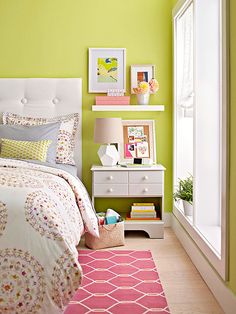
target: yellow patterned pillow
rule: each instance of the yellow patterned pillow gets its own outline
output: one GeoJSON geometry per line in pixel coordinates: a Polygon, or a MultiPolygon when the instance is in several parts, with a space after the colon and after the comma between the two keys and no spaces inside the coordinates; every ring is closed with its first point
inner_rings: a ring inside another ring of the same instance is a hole
{"type": "Polygon", "coordinates": [[[33,141],[20,141],[8,139],[3,139],[2,137],[1,142],[1,152],[0,157],[5,158],[25,159],[30,160],[38,160],[44,162],[46,161],[48,148],[52,142],[51,140],[33,141]]]}

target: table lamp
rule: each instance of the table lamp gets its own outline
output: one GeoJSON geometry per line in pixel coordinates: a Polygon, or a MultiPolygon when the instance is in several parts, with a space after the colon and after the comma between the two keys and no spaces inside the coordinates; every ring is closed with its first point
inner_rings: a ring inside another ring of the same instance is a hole
{"type": "Polygon", "coordinates": [[[104,144],[100,146],[98,151],[98,155],[100,159],[103,166],[112,166],[116,165],[120,158],[120,157],[115,145],[111,145],[111,143],[123,143],[123,135],[122,118],[96,118],[94,132],[94,142],[104,144]]]}

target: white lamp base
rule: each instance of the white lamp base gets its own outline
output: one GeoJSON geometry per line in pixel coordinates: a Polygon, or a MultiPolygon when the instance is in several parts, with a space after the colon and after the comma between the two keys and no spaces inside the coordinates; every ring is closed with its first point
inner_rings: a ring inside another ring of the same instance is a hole
{"type": "Polygon", "coordinates": [[[116,145],[101,145],[98,151],[98,155],[100,159],[103,166],[115,166],[119,160],[120,159],[119,154],[115,146],[116,145]]]}

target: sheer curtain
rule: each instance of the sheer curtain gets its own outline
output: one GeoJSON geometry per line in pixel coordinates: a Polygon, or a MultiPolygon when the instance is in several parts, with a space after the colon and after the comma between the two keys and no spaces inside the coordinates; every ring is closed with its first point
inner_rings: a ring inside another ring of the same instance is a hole
{"type": "Polygon", "coordinates": [[[178,41],[179,45],[179,54],[178,58],[179,66],[179,75],[180,73],[179,82],[179,86],[178,105],[185,109],[192,108],[193,106],[193,4],[190,4],[189,6],[179,18],[178,22],[179,34],[178,36],[180,37],[178,41]]]}
{"type": "Polygon", "coordinates": [[[176,105],[175,128],[176,132],[175,136],[176,146],[175,158],[176,162],[175,173],[175,185],[178,185],[178,178],[184,179],[193,173],[193,5],[191,2],[176,20],[176,54],[175,58],[176,62],[176,105]]]}

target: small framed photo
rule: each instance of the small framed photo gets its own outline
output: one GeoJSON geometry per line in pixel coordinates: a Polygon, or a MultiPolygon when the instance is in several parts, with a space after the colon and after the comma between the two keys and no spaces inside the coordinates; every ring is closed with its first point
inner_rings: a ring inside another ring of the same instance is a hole
{"type": "Polygon", "coordinates": [[[126,48],[89,48],[89,83],[88,81],[89,89],[89,93],[107,93],[111,89],[122,90],[126,91],[126,48]]]}
{"type": "Polygon", "coordinates": [[[123,143],[119,145],[119,149],[120,157],[121,162],[125,162],[129,163],[132,162],[133,158],[148,158],[152,159],[155,164],[156,160],[156,151],[155,128],[155,120],[122,120],[123,128],[123,143]]]}
{"type": "Polygon", "coordinates": [[[131,94],[134,94],[133,88],[137,88],[139,83],[143,81],[148,82],[153,78],[155,78],[155,65],[148,64],[146,65],[131,65],[131,94]]]}

